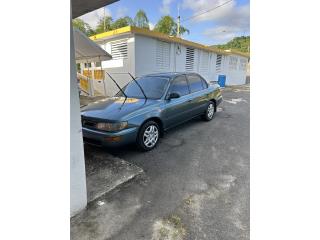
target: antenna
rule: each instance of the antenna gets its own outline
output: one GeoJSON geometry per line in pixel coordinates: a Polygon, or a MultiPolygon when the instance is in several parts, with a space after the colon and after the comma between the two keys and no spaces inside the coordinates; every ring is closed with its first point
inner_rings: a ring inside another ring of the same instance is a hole
{"type": "Polygon", "coordinates": [[[180,37],[180,4],[178,4],[178,10],[177,25],[177,37],[180,37]]]}

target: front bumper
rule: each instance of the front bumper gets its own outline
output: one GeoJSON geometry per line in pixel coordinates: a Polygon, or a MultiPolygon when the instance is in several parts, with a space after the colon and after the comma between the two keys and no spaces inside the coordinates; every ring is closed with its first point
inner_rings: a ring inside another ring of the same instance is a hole
{"type": "Polygon", "coordinates": [[[138,132],[138,128],[136,127],[125,129],[118,132],[107,132],[96,130],[86,128],[82,128],[84,142],[88,144],[103,147],[117,147],[132,143],[136,141],[137,134],[138,132]]]}
{"type": "Polygon", "coordinates": [[[216,99],[216,105],[218,106],[222,101],[223,100],[222,95],[220,97],[216,99]]]}

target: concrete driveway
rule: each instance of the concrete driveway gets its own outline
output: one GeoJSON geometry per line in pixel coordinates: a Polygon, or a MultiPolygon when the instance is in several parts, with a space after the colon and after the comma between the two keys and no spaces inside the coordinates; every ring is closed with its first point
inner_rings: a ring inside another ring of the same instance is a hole
{"type": "Polygon", "coordinates": [[[249,168],[250,92],[249,85],[239,87],[227,88],[223,90],[223,100],[214,119],[210,122],[205,122],[198,118],[180,126],[165,134],[155,150],[145,153],[138,152],[134,146],[113,150],[99,149],[100,153],[112,154],[142,168],[145,172],[137,178],[121,187],[89,204],[87,210],[71,220],[71,239],[149,239],[207,239],[214,240],[249,239],[249,168]]]}

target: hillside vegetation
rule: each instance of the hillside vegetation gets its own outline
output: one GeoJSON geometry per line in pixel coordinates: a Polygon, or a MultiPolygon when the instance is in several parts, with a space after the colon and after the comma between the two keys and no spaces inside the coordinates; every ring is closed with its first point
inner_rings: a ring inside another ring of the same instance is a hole
{"type": "Polygon", "coordinates": [[[214,45],[211,47],[213,47],[225,50],[229,49],[238,51],[246,53],[249,53],[250,51],[250,36],[242,36],[240,37],[236,37],[234,38],[230,41],[225,44],[214,45]]]}

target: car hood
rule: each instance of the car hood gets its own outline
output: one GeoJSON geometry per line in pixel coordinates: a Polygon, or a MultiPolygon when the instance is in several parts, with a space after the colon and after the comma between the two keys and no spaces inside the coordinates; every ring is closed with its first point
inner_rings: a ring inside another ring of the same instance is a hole
{"type": "Polygon", "coordinates": [[[130,98],[125,99],[124,97],[112,97],[110,98],[105,98],[89,104],[81,109],[81,114],[83,117],[94,118],[109,120],[114,120],[116,121],[121,119],[133,112],[151,105],[155,104],[159,102],[159,100],[130,98]]]}

